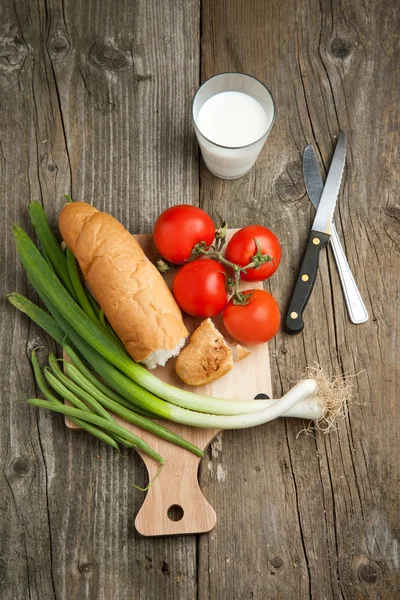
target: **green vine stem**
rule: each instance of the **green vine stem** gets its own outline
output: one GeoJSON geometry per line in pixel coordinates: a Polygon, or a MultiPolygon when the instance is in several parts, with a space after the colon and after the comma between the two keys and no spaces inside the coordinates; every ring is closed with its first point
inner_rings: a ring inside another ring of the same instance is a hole
{"type": "MultiPolygon", "coordinates": [[[[233,293],[233,303],[239,305],[245,305],[250,302],[253,292],[249,293],[242,293],[239,289],[240,277],[241,273],[245,273],[247,269],[256,268],[265,263],[275,261],[271,256],[262,253],[258,240],[253,238],[257,249],[256,253],[249,264],[242,266],[228,261],[221,253],[226,241],[227,227],[227,222],[223,221],[220,226],[215,232],[215,244],[208,247],[204,241],[199,242],[193,248],[188,261],[193,261],[203,256],[217,261],[229,269],[233,274],[233,279],[229,273],[225,273],[227,282],[228,293],[233,293]]],[[[173,267],[165,259],[161,258],[156,261],[156,268],[162,273],[164,273],[173,267]]]]}
{"type": "Polygon", "coordinates": [[[273,258],[266,254],[262,253],[258,240],[253,238],[257,248],[257,252],[252,258],[251,262],[244,266],[240,266],[227,260],[222,254],[222,249],[226,240],[227,225],[225,221],[220,228],[216,230],[215,245],[207,247],[204,241],[200,242],[194,246],[191,256],[189,260],[194,260],[202,256],[218,261],[233,272],[233,280],[230,281],[229,274],[227,278],[228,291],[234,290],[233,303],[239,305],[247,305],[251,300],[252,294],[244,294],[239,290],[240,274],[251,268],[256,268],[265,263],[273,261],[273,258]]]}

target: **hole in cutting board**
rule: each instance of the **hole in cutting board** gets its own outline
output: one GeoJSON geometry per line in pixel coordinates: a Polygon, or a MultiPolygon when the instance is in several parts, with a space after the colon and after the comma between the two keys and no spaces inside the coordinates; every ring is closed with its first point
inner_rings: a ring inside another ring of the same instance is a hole
{"type": "Polygon", "coordinates": [[[183,518],[184,514],[184,510],[183,509],[180,505],[175,504],[173,505],[172,505],[168,508],[167,515],[170,520],[174,522],[178,522],[179,521],[183,518]]]}
{"type": "Polygon", "coordinates": [[[259,393],[261,394],[257,394],[254,399],[269,399],[269,396],[267,394],[259,393]]]}

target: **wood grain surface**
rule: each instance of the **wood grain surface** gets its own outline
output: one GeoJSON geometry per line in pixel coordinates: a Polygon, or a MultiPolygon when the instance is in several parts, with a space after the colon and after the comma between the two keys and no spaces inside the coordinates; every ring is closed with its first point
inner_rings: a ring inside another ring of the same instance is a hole
{"type": "Polygon", "coordinates": [[[296,436],[302,425],[293,420],[280,420],[260,428],[218,436],[200,465],[201,487],[220,518],[214,531],[209,535],[145,539],[134,531],[134,518],[144,497],[132,484],[146,485],[145,469],[138,455],[129,451],[121,457],[83,433],[66,431],[61,417],[30,408],[19,400],[36,395],[29,359],[31,348],[44,345],[43,358],[53,345],[43,333],[2,301],[0,439],[0,600],[255,600],[352,599],[393,600],[399,596],[400,481],[399,346],[400,247],[399,172],[399,4],[393,0],[355,0],[346,3],[257,0],[154,0],[116,1],[4,0],[0,4],[0,108],[1,292],[16,290],[35,298],[18,263],[10,230],[15,220],[32,232],[25,207],[34,198],[42,202],[54,223],[66,192],[111,212],[133,232],[149,232],[160,209],[184,201],[226,216],[234,227],[261,220],[279,235],[284,249],[282,265],[267,285],[285,310],[313,215],[302,181],[300,155],[305,144],[313,143],[326,173],[338,131],[343,128],[349,141],[346,171],[336,214],[338,230],[371,319],[356,327],[349,322],[331,250],[324,252],[315,289],[307,309],[305,333],[293,338],[281,332],[269,346],[274,394],[281,395],[307,366],[318,361],[329,375],[343,374],[354,383],[354,399],[347,419],[333,435],[296,436]],[[239,181],[218,181],[202,165],[190,123],[190,101],[201,80],[224,70],[241,70],[262,79],[273,92],[277,107],[277,120],[255,168],[239,181]]]}

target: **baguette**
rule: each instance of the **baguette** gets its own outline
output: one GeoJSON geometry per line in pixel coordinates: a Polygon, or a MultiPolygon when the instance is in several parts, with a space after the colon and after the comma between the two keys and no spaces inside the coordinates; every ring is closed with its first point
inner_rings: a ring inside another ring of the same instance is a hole
{"type": "Polygon", "coordinates": [[[82,202],[74,202],[64,206],[59,216],[59,227],[65,243],[77,259],[84,277],[112,327],[134,360],[143,363],[150,368],[165,364],[169,358],[178,354],[185,342],[188,332],[182,320],[181,312],[164,280],[153,264],[149,261],[132,235],[113,217],[96,209],[90,205],[82,202]]]}

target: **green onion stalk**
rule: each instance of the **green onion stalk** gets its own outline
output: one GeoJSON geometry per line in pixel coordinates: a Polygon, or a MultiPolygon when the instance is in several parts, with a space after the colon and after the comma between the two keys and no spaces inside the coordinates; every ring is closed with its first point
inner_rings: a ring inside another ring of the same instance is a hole
{"type": "Polygon", "coordinates": [[[121,347],[110,338],[98,324],[91,320],[66,290],[25,232],[17,224],[13,229],[19,256],[30,281],[60,328],[89,365],[99,374],[112,389],[129,401],[156,416],[192,426],[220,428],[224,429],[243,428],[264,423],[283,414],[288,414],[299,403],[307,400],[307,415],[319,411],[317,398],[310,403],[308,397],[314,393],[316,386],[315,381],[302,382],[278,402],[269,400],[246,401],[211,398],[182,390],[161,381],[144,368],[133,361],[121,347]]]}
{"type": "MultiPolygon", "coordinates": [[[[73,358],[74,362],[78,365],[81,376],[80,383],[86,380],[86,388],[90,383],[91,387],[88,391],[100,404],[100,409],[107,408],[122,417],[127,421],[165,440],[180,446],[201,457],[203,453],[200,449],[183,438],[161,425],[147,418],[155,416],[144,410],[140,416],[131,411],[132,403],[126,400],[99,380],[84,364],[75,351],[69,346],[65,346],[64,349],[69,357],[73,358]]],[[[6,296],[10,303],[26,314],[61,345],[65,343],[65,334],[58,326],[53,317],[45,311],[20,294],[13,293],[6,296]]],[[[76,408],[84,408],[85,404],[64,385],[65,381],[61,369],[55,367],[55,356],[51,353],[49,359],[53,373],[46,371],[46,377],[56,391],[66,400],[76,408]],[[56,373],[61,381],[61,385],[57,380],[56,373]]],[[[53,410],[52,404],[59,402],[55,396],[51,393],[39,369],[35,353],[32,352],[32,361],[35,377],[38,387],[50,402],[43,407],[53,410]]],[[[87,430],[92,434],[114,447],[118,447],[115,442],[111,443],[108,437],[103,436],[103,432],[99,432],[96,428],[77,419],[70,419],[80,427],[87,430]]],[[[110,417],[109,412],[105,411],[101,415],[106,418],[110,417]]],[[[128,442],[124,441],[126,446],[132,446],[128,442]]]]}
{"type": "Polygon", "coordinates": [[[60,413],[71,418],[90,423],[107,430],[124,438],[132,444],[132,447],[136,447],[149,455],[162,465],[164,463],[163,458],[146,443],[135,435],[117,424],[90,412],[65,405],[61,403],[49,405],[49,403],[45,400],[34,398],[28,398],[27,403],[40,408],[50,408],[52,411],[60,413]]]}
{"type": "Polygon", "coordinates": [[[89,382],[83,387],[81,382],[85,383],[85,378],[74,366],[69,366],[74,375],[75,382],[62,372],[53,353],[49,354],[49,361],[50,369],[46,367],[44,371],[48,386],[39,368],[35,352],[34,350],[31,357],[36,383],[48,401],[46,405],[39,406],[60,412],[66,415],[81,428],[85,429],[103,441],[114,447],[118,448],[117,442],[127,447],[136,447],[157,460],[159,455],[153,451],[149,445],[140,438],[124,428],[115,429],[115,421],[107,408],[122,417],[127,421],[160,437],[170,442],[177,444],[201,457],[203,454],[201,450],[192,444],[160,425],[136,414],[113,401],[89,382]],[[73,413],[63,410],[63,406],[52,393],[49,386],[74,408],[98,415],[103,421],[97,421],[83,415],[75,415],[81,418],[75,418],[73,413]],[[108,433],[104,436],[104,432],[90,423],[103,427],[108,433]],[[109,437],[113,438],[113,443],[110,443],[109,437]],[[57,410],[52,406],[56,404],[57,410]]]}
{"type": "Polygon", "coordinates": [[[59,278],[72,297],[76,297],[74,291],[68,270],[66,258],[57,239],[53,233],[48,222],[42,205],[37,202],[32,202],[28,208],[30,218],[40,242],[43,252],[59,278]]]}
{"type": "Polygon", "coordinates": [[[56,391],[68,400],[65,394],[72,393],[95,411],[99,415],[112,420],[108,411],[110,411],[126,420],[128,422],[159,437],[182,447],[190,451],[199,456],[203,454],[201,450],[189,442],[163,426],[122,406],[117,402],[113,400],[106,394],[100,391],[80,372],[78,368],[66,361],[65,366],[65,375],[58,365],[54,354],[50,354],[49,359],[50,368],[52,372],[45,370],[46,377],[56,391]]]}
{"type": "MultiPolygon", "coordinates": [[[[321,406],[317,397],[312,396],[316,388],[316,380],[306,380],[301,382],[294,388],[281,401],[271,400],[266,400],[268,409],[263,409],[254,413],[232,416],[206,414],[188,410],[163,402],[135,384],[97,353],[74,332],[70,329],[69,333],[70,339],[97,373],[101,373],[104,380],[124,397],[130,400],[134,404],[138,402],[151,409],[157,416],[188,425],[210,428],[233,429],[250,427],[267,422],[282,415],[291,416],[308,419],[317,419],[321,413],[321,406]]],[[[77,360],[77,355],[66,342],[65,345],[66,353],[75,365],[88,371],[81,361],[77,360]]],[[[49,303],[50,310],[54,313],[58,322],[63,324],[63,319],[49,303]]]]}
{"type": "MultiPolygon", "coordinates": [[[[61,404],[57,397],[52,393],[45,380],[41,372],[35,351],[32,351],[31,359],[36,383],[38,387],[47,400],[46,408],[51,408],[52,405],[57,405],[61,404]]],[[[72,423],[73,422],[81,428],[87,431],[92,435],[113,448],[119,450],[118,444],[115,440],[112,435],[107,434],[106,432],[91,424],[77,418],[71,418],[72,423]]]]}
{"type": "Polygon", "coordinates": [[[264,400],[229,400],[204,396],[183,390],[161,381],[142,366],[132,360],[125,351],[97,326],[86,314],[65,289],[54,272],[50,268],[28,236],[21,227],[16,224],[13,228],[18,254],[27,274],[28,278],[42,300],[47,305],[46,299],[63,318],[65,325],[64,330],[66,334],[73,330],[100,355],[135,383],[145,389],[150,393],[170,403],[190,410],[221,415],[240,415],[252,412],[258,412],[269,405],[264,400]]]}

